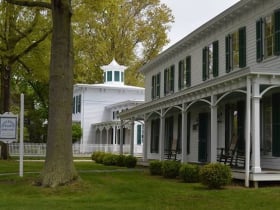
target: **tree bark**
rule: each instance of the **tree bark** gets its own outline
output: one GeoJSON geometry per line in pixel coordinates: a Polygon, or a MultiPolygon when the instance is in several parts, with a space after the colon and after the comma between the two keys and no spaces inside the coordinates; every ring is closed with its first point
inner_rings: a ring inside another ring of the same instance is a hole
{"type": "Polygon", "coordinates": [[[1,69],[1,90],[2,106],[1,110],[3,113],[11,111],[10,110],[10,89],[11,71],[11,67],[10,65],[6,65],[2,64],[1,69]]]}
{"type": "Polygon", "coordinates": [[[72,148],[72,135],[71,131],[72,123],[72,108],[73,86],[73,63],[72,42],[71,19],[71,0],[52,0],[53,30],[52,40],[50,73],[49,96],[49,109],[48,130],[47,149],[45,165],[41,175],[41,184],[44,186],[54,187],[66,184],[75,180],[78,176],[73,163],[72,148]]]}

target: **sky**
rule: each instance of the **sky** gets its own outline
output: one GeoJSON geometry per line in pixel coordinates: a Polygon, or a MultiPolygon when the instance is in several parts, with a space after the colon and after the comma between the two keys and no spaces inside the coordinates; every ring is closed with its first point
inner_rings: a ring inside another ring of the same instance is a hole
{"type": "Polygon", "coordinates": [[[172,13],[175,18],[175,22],[171,24],[171,29],[168,35],[170,42],[164,49],[166,49],[180,40],[206,22],[219,14],[239,1],[240,0],[161,0],[161,2],[167,5],[172,11],[172,13]]]}

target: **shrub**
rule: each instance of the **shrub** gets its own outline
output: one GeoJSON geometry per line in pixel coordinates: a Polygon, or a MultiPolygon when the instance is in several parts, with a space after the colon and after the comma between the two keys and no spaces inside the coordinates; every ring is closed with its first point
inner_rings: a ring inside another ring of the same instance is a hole
{"type": "Polygon", "coordinates": [[[118,166],[122,166],[120,167],[125,166],[125,155],[116,155],[116,165],[118,166]]]}
{"type": "Polygon", "coordinates": [[[105,153],[100,151],[97,151],[93,152],[91,156],[92,160],[96,161],[97,160],[99,156],[104,154],[105,153]]]}
{"type": "Polygon", "coordinates": [[[176,178],[179,174],[180,164],[181,166],[180,162],[179,162],[172,160],[165,160],[167,161],[163,161],[162,166],[162,173],[163,177],[168,178],[176,178]]]}
{"type": "Polygon", "coordinates": [[[231,183],[232,176],[231,173],[231,169],[226,165],[218,163],[210,163],[210,164],[203,166],[200,170],[200,179],[203,185],[206,185],[208,188],[213,189],[218,189],[222,187],[231,183]]]}
{"type": "Polygon", "coordinates": [[[106,165],[116,165],[116,156],[118,156],[110,153],[108,153],[104,155],[102,161],[103,164],[106,165]]]}
{"type": "Polygon", "coordinates": [[[126,167],[129,168],[134,168],[135,167],[137,162],[137,158],[131,155],[127,155],[129,156],[125,156],[125,158],[124,162],[126,167]]]}
{"type": "Polygon", "coordinates": [[[156,160],[152,161],[151,161],[149,165],[150,174],[153,175],[162,175],[162,161],[156,160]]]}
{"type": "Polygon", "coordinates": [[[181,165],[179,172],[180,177],[183,181],[188,183],[199,182],[199,167],[198,165],[190,164],[185,164],[181,165]]]}
{"type": "Polygon", "coordinates": [[[96,163],[103,163],[103,157],[104,157],[106,153],[104,152],[97,152],[95,160],[96,163]]]}

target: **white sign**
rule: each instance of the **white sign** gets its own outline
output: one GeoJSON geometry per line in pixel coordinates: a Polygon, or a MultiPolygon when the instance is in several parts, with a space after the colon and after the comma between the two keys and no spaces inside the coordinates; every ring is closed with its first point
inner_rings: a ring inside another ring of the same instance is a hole
{"type": "Polygon", "coordinates": [[[10,142],[12,141],[16,141],[17,139],[17,115],[14,115],[10,113],[6,113],[2,115],[0,115],[0,141],[10,142]]]}

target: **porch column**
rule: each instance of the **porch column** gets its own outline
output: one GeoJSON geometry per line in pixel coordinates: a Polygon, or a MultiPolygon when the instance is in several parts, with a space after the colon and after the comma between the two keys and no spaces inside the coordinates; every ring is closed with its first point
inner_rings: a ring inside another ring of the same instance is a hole
{"type": "Polygon", "coordinates": [[[252,172],[255,173],[259,173],[261,172],[260,161],[260,105],[259,86],[258,82],[255,81],[253,84],[252,112],[252,172]]]}
{"type": "Polygon", "coordinates": [[[106,152],[110,152],[109,149],[109,127],[105,127],[106,131],[106,146],[105,150],[106,152]]]}
{"type": "Polygon", "coordinates": [[[123,122],[121,119],[120,130],[120,154],[123,154],[123,122]]]}
{"type": "Polygon", "coordinates": [[[112,130],[113,138],[112,136],[113,139],[113,143],[112,143],[114,146],[116,139],[116,126],[114,126],[112,127],[113,131],[112,130]]]}
{"type": "Polygon", "coordinates": [[[160,156],[160,160],[164,160],[164,151],[165,135],[165,117],[163,115],[163,110],[161,110],[160,125],[159,143],[160,156]]]}
{"type": "Polygon", "coordinates": [[[216,95],[212,95],[211,98],[211,151],[210,162],[213,163],[217,161],[217,142],[218,134],[217,136],[218,131],[217,112],[217,108],[216,103],[217,97],[216,95]]]}
{"type": "Polygon", "coordinates": [[[245,150],[246,148],[245,155],[245,186],[248,187],[249,187],[249,182],[250,164],[250,148],[251,130],[251,82],[250,78],[247,78],[247,86],[246,105],[246,115],[245,134],[245,150]]]}
{"type": "Polygon", "coordinates": [[[182,108],[182,124],[181,129],[182,127],[181,133],[181,137],[182,153],[182,158],[181,162],[183,163],[187,162],[187,137],[186,139],[187,133],[187,113],[185,109],[185,105],[183,103],[182,108]]]}
{"type": "Polygon", "coordinates": [[[148,151],[148,119],[147,121],[146,117],[144,117],[144,129],[143,144],[143,160],[144,162],[147,161],[148,157],[147,153],[148,151]]]}
{"type": "Polygon", "coordinates": [[[135,123],[134,122],[134,118],[131,119],[131,123],[130,138],[130,154],[133,155],[134,155],[134,127],[135,123]]]}
{"type": "Polygon", "coordinates": [[[102,134],[103,132],[103,128],[98,130],[100,130],[100,143],[98,144],[103,144],[103,138],[102,134]]]}

